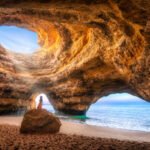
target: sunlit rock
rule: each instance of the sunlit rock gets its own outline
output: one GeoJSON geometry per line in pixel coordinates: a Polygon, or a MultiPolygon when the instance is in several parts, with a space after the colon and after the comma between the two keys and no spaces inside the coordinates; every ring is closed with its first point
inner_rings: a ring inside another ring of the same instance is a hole
{"type": "Polygon", "coordinates": [[[18,54],[14,54],[7,51],[1,47],[0,50],[0,112],[7,110],[11,110],[23,107],[29,108],[34,94],[41,92],[46,93],[55,109],[68,113],[83,114],[88,110],[89,106],[103,96],[113,93],[120,92],[127,92],[140,97],[150,102],[150,48],[149,14],[150,2],[147,0],[125,1],[127,0],[96,0],[92,1],[86,0],[78,1],[80,0],[70,1],[66,0],[50,1],[31,1],[29,0],[25,2],[21,0],[19,2],[12,0],[13,1],[2,0],[0,3],[0,25],[15,25],[20,27],[24,27],[33,31],[37,32],[41,49],[29,56],[18,54]]]}

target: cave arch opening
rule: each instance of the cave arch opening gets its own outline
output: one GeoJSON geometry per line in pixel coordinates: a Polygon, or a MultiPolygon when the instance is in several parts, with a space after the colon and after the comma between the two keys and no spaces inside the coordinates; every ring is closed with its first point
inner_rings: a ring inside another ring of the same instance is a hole
{"type": "Polygon", "coordinates": [[[32,31],[25,28],[17,27],[18,26],[13,26],[1,25],[0,28],[0,45],[6,49],[7,50],[11,52],[23,54],[31,54],[37,51],[40,47],[38,43],[38,37],[37,33],[32,31]]]}
{"type": "Polygon", "coordinates": [[[43,103],[42,108],[48,110],[50,112],[54,113],[55,111],[52,105],[48,96],[44,93],[39,93],[41,94],[37,94],[35,98],[35,107],[37,108],[38,105],[40,101],[40,97],[42,97],[43,101],[43,103]]]}
{"type": "Polygon", "coordinates": [[[120,128],[132,130],[149,131],[150,131],[150,120],[149,116],[150,110],[150,103],[145,101],[144,100],[140,98],[127,93],[118,93],[116,94],[111,94],[107,96],[103,97],[96,102],[96,103],[91,105],[86,115],[90,119],[86,120],[87,125],[88,124],[102,126],[120,128]]]}

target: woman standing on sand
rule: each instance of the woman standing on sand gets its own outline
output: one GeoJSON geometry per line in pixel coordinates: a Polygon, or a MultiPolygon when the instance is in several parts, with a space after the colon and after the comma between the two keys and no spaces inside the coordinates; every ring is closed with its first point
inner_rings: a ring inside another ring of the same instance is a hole
{"type": "Polygon", "coordinates": [[[37,109],[42,109],[43,99],[42,95],[41,97],[40,95],[39,105],[38,103],[37,109]]]}

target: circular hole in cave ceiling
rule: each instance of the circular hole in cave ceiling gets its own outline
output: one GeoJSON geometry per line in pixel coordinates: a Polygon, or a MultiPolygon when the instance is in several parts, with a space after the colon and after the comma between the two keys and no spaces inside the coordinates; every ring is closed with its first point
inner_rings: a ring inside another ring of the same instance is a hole
{"type": "Polygon", "coordinates": [[[37,51],[37,50],[40,46],[38,44],[38,38],[37,33],[36,33],[32,31],[28,30],[27,29],[14,26],[0,26],[0,45],[6,49],[12,52],[26,54],[31,54],[37,51]]]}

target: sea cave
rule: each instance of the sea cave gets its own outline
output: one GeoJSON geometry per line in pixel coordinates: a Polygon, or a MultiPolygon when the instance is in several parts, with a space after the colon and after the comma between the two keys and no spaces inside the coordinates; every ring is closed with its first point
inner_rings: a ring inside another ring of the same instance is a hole
{"type": "Polygon", "coordinates": [[[32,95],[44,90],[51,99],[51,103],[55,109],[67,113],[84,114],[92,103],[96,102],[101,97],[113,93],[122,92],[126,92],[140,97],[147,101],[150,101],[150,86],[149,82],[150,78],[149,64],[150,60],[149,49],[149,33],[148,6],[143,4],[140,0],[135,3],[131,1],[130,4],[123,0],[117,1],[104,1],[102,0],[89,2],[85,0],[81,3],[77,0],[72,3],[67,0],[63,2],[60,0],[61,7],[54,1],[48,2],[32,1],[28,1],[24,4],[20,1],[11,1],[9,4],[4,0],[0,2],[0,25],[8,25],[20,27],[27,29],[36,33],[38,37],[38,42],[39,46],[38,50],[30,55],[26,55],[11,53],[1,46],[0,49],[0,78],[1,82],[0,87],[0,113],[18,109],[20,107],[28,107],[32,102],[32,95]],[[129,10],[132,15],[128,15],[129,10]],[[124,9],[125,5],[128,9],[124,9]]]}
{"type": "Polygon", "coordinates": [[[150,120],[147,118],[150,111],[150,28],[150,0],[73,0],[75,1],[68,0],[1,0],[0,3],[0,136],[0,149],[4,150],[9,149],[30,149],[32,145],[34,149],[62,149],[63,146],[65,150],[74,149],[87,149],[91,150],[98,149],[116,149],[147,150],[150,146],[150,135],[146,132],[150,132],[150,120]],[[94,116],[99,117],[109,127],[115,128],[109,125],[116,119],[113,115],[113,113],[120,118],[116,125],[124,129],[139,129],[140,132],[132,132],[116,129],[112,129],[81,124],[67,123],[56,115],[55,112],[72,116],[75,118],[88,115],[94,107],[99,111],[94,116]],[[112,94],[121,94],[119,98],[124,104],[117,103],[117,107],[112,108],[113,102],[108,103],[110,107],[104,107],[104,98],[114,95],[112,94]],[[137,99],[132,102],[132,109],[125,109],[126,102],[125,95],[129,95],[137,99]],[[54,113],[50,113],[46,109],[42,109],[43,98],[45,103],[49,105],[54,113]],[[21,110],[25,112],[24,116],[13,117],[11,113],[15,113],[21,110]],[[22,135],[35,132],[40,134],[40,135],[22,135]],[[43,135],[40,133],[53,133],[53,134],[43,135]],[[131,115],[135,115],[136,120],[133,119],[131,115]],[[125,118],[120,114],[125,113],[125,118]],[[145,130],[140,130],[143,125],[145,130]],[[60,131],[62,134],[54,134],[60,131]],[[136,127],[130,123],[135,123],[136,127]],[[139,99],[141,100],[138,104],[139,99]]]}

